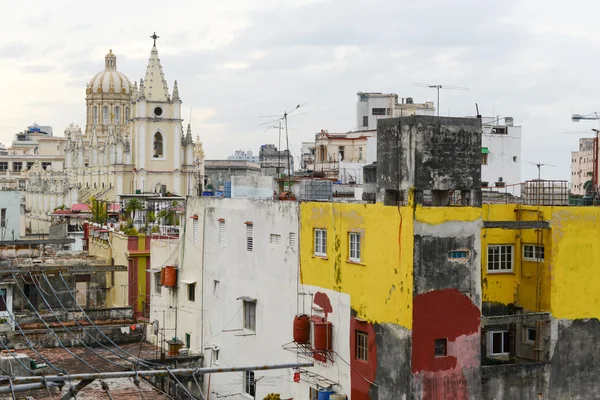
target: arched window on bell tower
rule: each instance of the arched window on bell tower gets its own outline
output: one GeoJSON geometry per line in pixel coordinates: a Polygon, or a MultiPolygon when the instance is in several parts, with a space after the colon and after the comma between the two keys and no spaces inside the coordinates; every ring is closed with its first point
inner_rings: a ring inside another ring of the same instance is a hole
{"type": "Polygon", "coordinates": [[[125,109],[125,124],[128,124],[129,123],[130,115],[130,109],[131,108],[127,107],[125,109]]]}
{"type": "Polygon", "coordinates": [[[98,108],[99,107],[95,106],[93,108],[93,124],[96,125],[98,124],[98,108]]]}
{"type": "Polygon", "coordinates": [[[163,147],[164,147],[162,134],[160,132],[156,132],[154,136],[153,147],[153,158],[162,158],[164,153],[163,152],[163,147]]]}
{"type": "Polygon", "coordinates": [[[103,109],[103,123],[104,125],[108,125],[109,123],[109,110],[108,106],[104,106],[103,109]]]}
{"type": "Polygon", "coordinates": [[[121,123],[121,111],[119,106],[116,106],[114,110],[115,116],[115,125],[120,125],[121,123]]]}

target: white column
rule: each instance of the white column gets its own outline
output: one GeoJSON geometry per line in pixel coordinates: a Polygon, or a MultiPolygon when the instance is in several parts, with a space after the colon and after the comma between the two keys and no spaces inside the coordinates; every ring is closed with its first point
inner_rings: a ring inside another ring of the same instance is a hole
{"type": "Polygon", "coordinates": [[[138,134],[138,155],[137,153],[138,161],[138,166],[137,164],[138,169],[145,169],[146,167],[145,163],[147,154],[146,153],[146,140],[145,127],[144,123],[140,123],[138,134]]]}
{"type": "Polygon", "coordinates": [[[173,169],[180,169],[181,167],[181,127],[179,123],[175,123],[172,144],[173,142],[173,158],[174,162],[173,169]]]}

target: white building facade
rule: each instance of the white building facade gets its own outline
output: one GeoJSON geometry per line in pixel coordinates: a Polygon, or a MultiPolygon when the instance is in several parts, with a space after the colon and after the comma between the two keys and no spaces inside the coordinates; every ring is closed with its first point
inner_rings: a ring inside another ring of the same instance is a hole
{"type": "Polygon", "coordinates": [[[578,195],[584,195],[586,192],[586,181],[593,181],[594,159],[593,151],[595,139],[593,138],[581,138],[579,141],[579,150],[571,152],[571,180],[570,189],[571,193],[578,195]]]}
{"type": "Polygon", "coordinates": [[[512,117],[504,117],[504,124],[499,124],[495,118],[483,118],[482,150],[481,151],[482,162],[481,175],[482,187],[497,191],[506,192],[516,196],[520,196],[521,188],[521,126],[514,126],[512,117]]]}
{"type": "Polygon", "coordinates": [[[397,94],[391,93],[357,92],[358,97],[356,109],[356,130],[377,130],[377,120],[382,119],[413,115],[435,115],[435,108],[433,102],[415,103],[412,97],[403,98],[399,98],[397,94]]]}
{"type": "Polygon", "coordinates": [[[150,318],[155,321],[148,336],[154,343],[167,346],[161,337],[177,337],[190,354],[204,353],[204,367],[255,365],[268,365],[298,362],[314,362],[315,367],[297,370],[292,369],[204,375],[203,392],[213,398],[227,397],[233,400],[261,399],[270,393],[279,393],[282,399],[310,399],[319,388],[333,386],[339,391],[350,394],[350,367],[339,360],[350,360],[350,298],[346,294],[301,284],[299,274],[299,206],[297,202],[245,198],[240,199],[193,197],[188,199],[185,233],[181,241],[153,240],[151,246],[152,268],[150,318]],[[304,314],[313,319],[322,317],[328,312],[327,319],[336,321],[332,334],[337,339],[327,357],[313,352],[311,345],[294,343],[294,316],[304,314]],[[161,269],[166,266],[177,266],[177,288],[168,288],[160,284],[161,269]],[[324,310],[316,299],[325,299],[334,304],[333,310],[324,310]]]}

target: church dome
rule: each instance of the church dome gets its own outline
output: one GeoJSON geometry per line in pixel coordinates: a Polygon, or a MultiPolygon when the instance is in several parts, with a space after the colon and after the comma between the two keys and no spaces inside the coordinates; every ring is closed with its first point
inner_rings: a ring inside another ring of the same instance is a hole
{"type": "Polygon", "coordinates": [[[117,70],[116,63],[116,57],[111,50],[105,57],[105,69],[92,77],[87,87],[88,94],[97,93],[124,94],[130,94],[131,86],[131,81],[123,74],[117,70]]]}

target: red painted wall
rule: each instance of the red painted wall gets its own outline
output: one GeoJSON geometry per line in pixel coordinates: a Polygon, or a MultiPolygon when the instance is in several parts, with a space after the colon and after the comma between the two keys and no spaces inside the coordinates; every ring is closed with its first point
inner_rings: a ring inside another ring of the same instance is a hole
{"type": "Polygon", "coordinates": [[[377,354],[376,335],[372,324],[352,318],[350,324],[350,334],[351,338],[350,343],[350,347],[351,383],[351,396],[353,400],[370,400],[369,393],[371,385],[367,380],[374,382],[376,377],[377,359],[377,354]],[[368,354],[367,361],[360,360],[356,358],[356,329],[368,333],[368,354]]]}
{"type": "Polygon", "coordinates": [[[412,369],[417,379],[422,379],[422,399],[433,399],[437,400],[454,399],[468,399],[469,395],[467,382],[462,369],[475,367],[479,365],[480,311],[470,298],[455,289],[445,289],[428,292],[415,297],[413,307],[412,362],[412,369]],[[448,342],[447,349],[447,357],[435,357],[435,339],[446,338],[448,342]]]}

